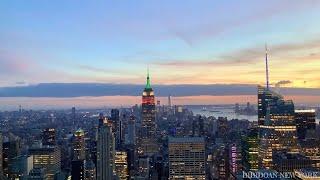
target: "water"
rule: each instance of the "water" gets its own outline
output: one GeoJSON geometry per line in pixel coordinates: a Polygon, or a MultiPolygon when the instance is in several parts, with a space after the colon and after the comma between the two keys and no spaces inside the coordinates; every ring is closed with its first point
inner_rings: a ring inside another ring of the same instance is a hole
{"type": "MultiPolygon", "coordinates": [[[[200,114],[202,116],[207,116],[205,117],[213,116],[217,118],[218,117],[226,117],[229,119],[227,120],[236,119],[246,119],[252,122],[255,121],[257,121],[258,117],[258,115],[239,115],[234,112],[234,105],[206,105],[196,106],[191,105],[189,106],[185,106],[189,109],[196,115],[196,114],[200,114]],[[205,107],[206,111],[202,111],[205,107]]],[[[320,124],[320,119],[316,119],[316,123],[319,124],[320,124]]]]}
{"type": "Polygon", "coordinates": [[[257,121],[258,117],[258,115],[240,115],[235,113],[234,110],[234,105],[210,105],[208,106],[187,106],[187,108],[191,110],[195,115],[198,114],[208,117],[209,116],[213,116],[217,118],[220,117],[226,117],[229,119],[227,120],[236,119],[246,119],[252,122],[255,121],[257,121]],[[206,109],[206,111],[202,110],[205,109],[206,109]]]}

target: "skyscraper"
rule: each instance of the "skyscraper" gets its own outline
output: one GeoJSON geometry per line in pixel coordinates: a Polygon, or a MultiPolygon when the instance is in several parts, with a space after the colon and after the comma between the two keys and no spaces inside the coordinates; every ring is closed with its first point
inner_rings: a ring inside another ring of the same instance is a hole
{"type": "Polygon", "coordinates": [[[144,154],[152,154],[158,151],[157,149],[156,138],[156,126],[155,117],[156,113],[155,106],[155,99],[154,92],[151,86],[150,82],[149,71],[147,77],[147,82],[142,95],[142,122],[140,134],[140,138],[141,142],[140,141],[140,146],[144,154]]]}
{"type": "Polygon", "coordinates": [[[183,138],[170,137],[169,140],[169,179],[181,180],[190,179],[205,180],[205,141],[203,137],[181,137],[183,138]]]}
{"type": "Polygon", "coordinates": [[[114,136],[112,132],[112,126],[111,122],[107,120],[107,119],[100,116],[99,123],[98,132],[97,153],[97,180],[104,180],[111,179],[113,178],[114,166],[114,162],[115,148],[114,144],[115,144],[114,136]]]}
{"type": "Polygon", "coordinates": [[[252,129],[250,129],[248,133],[242,139],[242,151],[243,157],[242,155],[244,170],[247,171],[254,171],[258,170],[258,150],[259,146],[258,137],[258,129],[256,128],[252,129]]]}
{"type": "Polygon", "coordinates": [[[56,174],[60,172],[61,164],[61,153],[59,148],[58,147],[50,146],[43,147],[39,146],[41,147],[33,147],[29,149],[29,155],[32,156],[33,156],[33,167],[36,168],[43,168],[45,169],[48,176],[48,180],[53,180],[55,175],[56,174]]]}
{"type": "Polygon", "coordinates": [[[290,152],[294,152],[298,151],[297,146],[297,142],[296,131],[294,105],[291,100],[284,100],[283,96],[275,92],[270,89],[269,84],[268,64],[267,51],[266,53],[266,87],[258,86],[258,113],[259,135],[260,142],[259,149],[259,164],[260,168],[267,169],[271,169],[273,166],[272,158],[275,151],[286,150],[290,152]]]}
{"type": "Polygon", "coordinates": [[[297,136],[300,141],[305,139],[308,132],[309,133],[310,133],[316,129],[316,121],[315,123],[316,115],[315,110],[311,109],[309,110],[295,110],[295,121],[297,128],[297,136]]]}
{"type": "Polygon", "coordinates": [[[84,161],[86,157],[85,152],[85,141],[84,132],[82,129],[78,129],[74,134],[73,145],[73,159],[71,164],[72,170],[71,168],[72,180],[84,180],[84,161]]]}
{"type": "Polygon", "coordinates": [[[135,141],[136,135],[135,130],[136,132],[135,127],[135,118],[133,114],[130,117],[128,124],[128,140],[127,144],[134,145],[135,145],[136,142],[135,141]]]}
{"type": "Polygon", "coordinates": [[[199,136],[204,136],[205,135],[204,122],[204,117],[200,116],[198,118],[199,132],[199,136]]]}
{"type": "Polygon", "coordinates": [[[231,143],[228,148],[229,152],[228,157],[229,155],[230,176],[232,177],[236,177],[237,174],[243,170],[242,163],[242,153],[241,146],[235,143],[231,143]]]}
{"type": "Polygon", "coordinates": [[[120,113],[118,109],[112,109],[111,112],[111,118],[113,125],[113,131],[115,135],[115,137],[116,149],[120,149],[122,144],[123,130],[123,123],[121,118],[120,117],[120,113]]]}
{"type": "Polygon", "coordinates": [[[83,179],[88,180],[96,180],[96,169],[94,164],[93,161],[89,161],[85,160],[84,163],[84,172],[85,170],[84,176],[85,178],[83,179]]]}
{"type": "Polygon", "coordinates": [[[169,95],[168,98],[168,107],[171,108],[172,106],[171,95],[169,95]]]}
{"type": "Polygon", "coordinates": [[[0,135],[0,178],[3,174],[3,137],[1,132],[0,135]]]}
{"type": "Polygon", "coordinates": [[[117,175],[120,180],[127,180],[128,178],[128,169],[127,152],[123,151],[117,151],[115,155],[115,170],[117,175]]]}
{"type": "Polygon", "coordinates": [[[217,138],[221,139],[222,141],[226,141],[227,137],[228,129],[228,121],[226,117],[218,117],[217,124],[217,138]]]}
{"type": "Polygon", "coordinates": [[[85,135],[83,130],[82,129],[78,129],[75,133],[74,135],[73,144],[73,151],[74,155],[73,160],[84,160],[86,158],[85,155],[85,139],[84,135],[85,135]]]}
{"type": "Polygon", "coordinates": [[[84,180],[85,176],[84,178],[84,160],[73,160],[71,166],[71,179],[74,180],[84,180]]]}
{"type": "Polygon", "coordinates": [[[42,144],[45,146],[54,146],[56,143],[55,137],[56,133],[54,128],[47,128],[43,130],[42,135],[42,144]]]}
{"type": "Polygon", "coordinates": [[[19,138],[15,136],[9,135],[9,138],[5,139],[5,140],[3,143],[2,155],[3,157],[3,172],[4,176],[9,177],[10,171],[9,172],[9,167],[10,167],[14,158],[20,155],[21,151],[21,143],[20,138],[19,138]]]}
{"type": "Polygon", "coordinates": [[[284,149],[290,151],[297,151],[297,146],[296,127],[294,119],[295,116],[294,111],[294,105],[292,101],[286,101],[279,95],[270,90],[264,89],[261,87],[259,87],[259,91],[265,92],[270,95],[271,98],[267,101],[266,100],[267,106],[266,104],[267,110],[265,116],[264,124],[259,126],[260,128],[260,147],[259,151],[260,159],[260,167],[268,169],[272,168],[272,157],[273,151],[278,150],[282,150],[284,149]]]}

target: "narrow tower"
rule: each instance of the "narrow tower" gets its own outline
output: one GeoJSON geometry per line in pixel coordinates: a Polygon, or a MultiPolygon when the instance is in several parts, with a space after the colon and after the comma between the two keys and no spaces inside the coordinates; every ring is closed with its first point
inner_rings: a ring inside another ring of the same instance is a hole
{"type": "Polygon", "coordinates": [[[267,43],[265,46],[265,54],[266,52],[265,56],[266,70],[266,87],[268,91],[269,89],[269,77],[268,62],[268,54],[267,43]]]}
{"type": "Polygon", "coordinates": [[[142,125],[140,133],[140,146],[144,154],[151,154],[158,151],[155,143],[156,136],[156,132],[155,113],[155,99],[154,92],[151,86],[149,73],[149,69],[148,69],[146,86],[145,87],[142,96],[142,125]]]}

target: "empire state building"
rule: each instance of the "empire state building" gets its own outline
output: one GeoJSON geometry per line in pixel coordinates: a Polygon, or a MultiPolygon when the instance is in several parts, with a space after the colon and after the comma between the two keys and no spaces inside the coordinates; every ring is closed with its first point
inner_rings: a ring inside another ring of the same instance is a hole
{"type": "Polygon", "coordinates": [[[156,113],[155,106],[155,99],[154,92],[151,86],[149,73],[148,71],[147,78],[147,82],[142,95],[142,116],[141,114],[142,119],[142,123],[140,135],[141,141],[141,147],[144,154],[152,154],[158,151],[156,143],[156,126],[155,117],[156,113]]]}

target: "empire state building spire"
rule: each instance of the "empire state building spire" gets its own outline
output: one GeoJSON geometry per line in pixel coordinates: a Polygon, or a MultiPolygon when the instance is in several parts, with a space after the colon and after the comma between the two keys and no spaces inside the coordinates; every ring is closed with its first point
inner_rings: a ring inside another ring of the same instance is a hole
{"type": "Polygon", "coordinates": [[[147,76],[147,81],[145,89],[153,89],[151,88],[150,77],[149,72],[149,68],[148,67],[147,76]]]}

